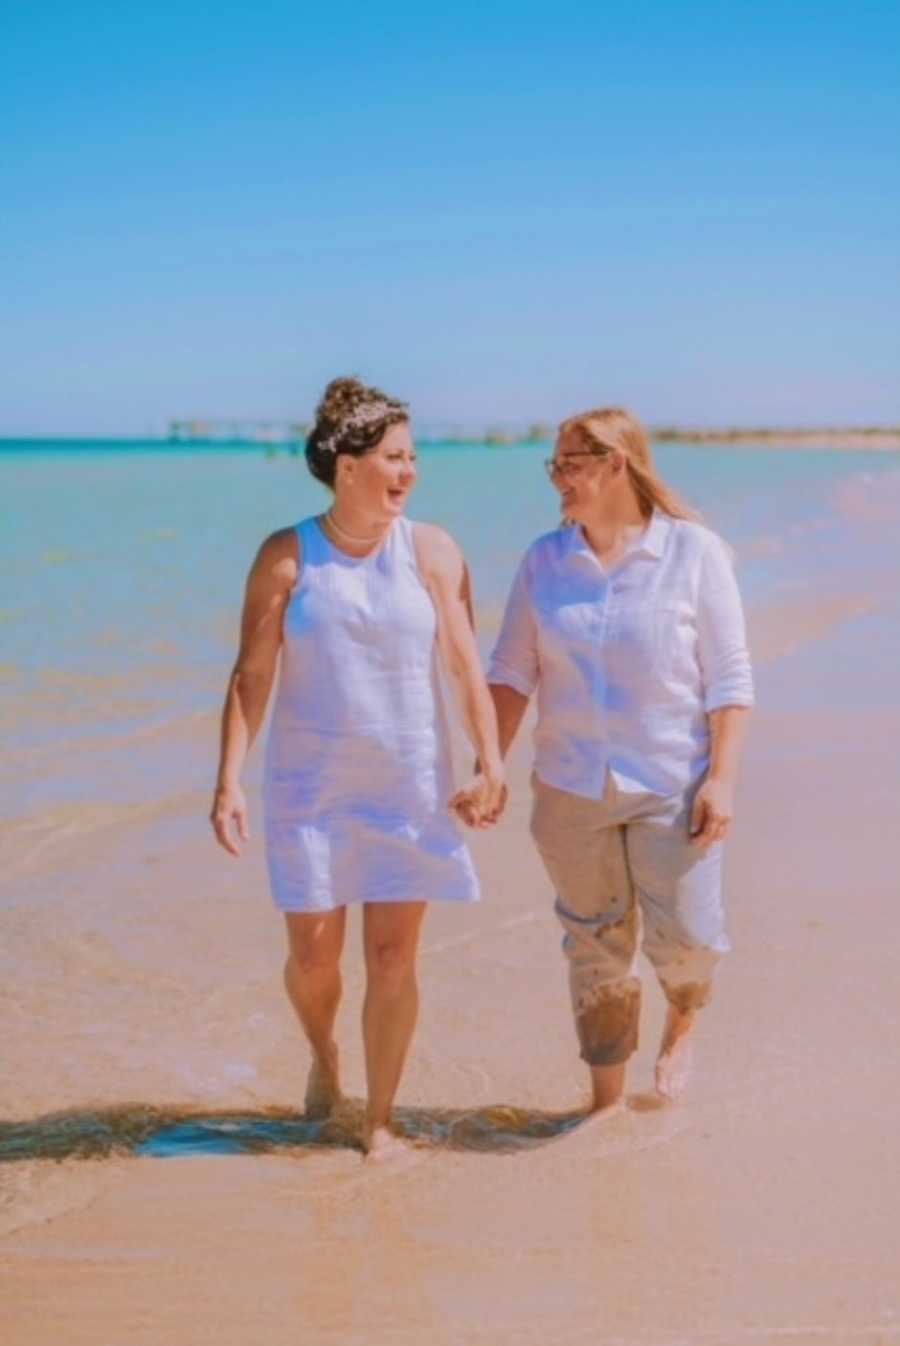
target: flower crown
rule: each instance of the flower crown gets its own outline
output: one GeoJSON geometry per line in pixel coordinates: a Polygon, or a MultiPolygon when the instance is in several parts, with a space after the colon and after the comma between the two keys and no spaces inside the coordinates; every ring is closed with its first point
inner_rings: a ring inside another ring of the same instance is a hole
{"type": "Polygon", "coordinates": [[[383,419],[392,414],[405,413],[405,404],[382,400],[362,405],[338,424],[331,434],[319,440],[318,447],[320,452],[335,453],[339,442],[349,430],[360,429],[383,419]]]}

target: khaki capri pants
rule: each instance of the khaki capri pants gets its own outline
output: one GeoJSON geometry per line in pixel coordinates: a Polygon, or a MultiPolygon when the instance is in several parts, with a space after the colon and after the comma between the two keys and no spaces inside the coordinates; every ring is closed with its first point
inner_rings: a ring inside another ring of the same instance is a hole
{"type": "Polygon", "coordinates": [[[695,790],[670,796],[622,791],[608,772],[604,794],[600,801],[555,788],[532,775],[534,796],[531,831],[557,895],[555,909],[564,930],[562,948],[568,961],[573,1011],[582,1057],[590,1066],[624,1063],[637,1047],[642,984],[634,973],[639,943],[655,970],[669,1003],[684,1012],[707,1004],[717,963],[730,947],[725,931],[722,903],[722,842],[703,850],[689,841],[690,810],[695,790]]]}

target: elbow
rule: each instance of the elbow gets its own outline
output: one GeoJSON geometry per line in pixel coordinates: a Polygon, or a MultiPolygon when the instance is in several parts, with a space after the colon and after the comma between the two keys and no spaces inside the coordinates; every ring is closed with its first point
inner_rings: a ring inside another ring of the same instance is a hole
{"type": "Polygon", "coordinates": [[[257,693],[270,687],[274,673],[274,666],[263,666],[258,663],[250,663],[239,658],[233,669],[230,681],[230,687],[236,694],[257,693]]]}
{"type": "Polygon", "coordinates": [[[493,695],[495,690],[498,695],[512,693],[528,701],[536,690],[537,682],[537,677],[528,675],[507,665],[502,665],[494,660],[488,672],[487,679],[493,695]]]}
{"type": "Polygon", "coordinates": [[[530,699],[531,693],[506,681],[501,681],[493,678],[488,683],[489,691],[496,704],[506,703],[526,705],[530,699]]]}
{"type": "Polygon", "coordinates": [[[750,662],[746,649],[736,647],[726,655],[715,660],[707,669],[705,677],[704,706],[707,712],[731,706],[750,708],[754,703],[754,686],[750,662]]]}
{"type": "Polygon", "coordinates": [[[708,713],[729,708],[750,710],[756,702],[751,680],[746,680],[722,682],[714,684],[707,689],[704,700],[705,709],[708,713]]]}
{"type": "Polygon", "coordinates": [[[739,711],[743,714],[747,713],[753,709],[754,702],[745,700],[741,701],[733,697],[717,701],[706,706],[706,712],[709,717],[727,711],[739,711]]]}

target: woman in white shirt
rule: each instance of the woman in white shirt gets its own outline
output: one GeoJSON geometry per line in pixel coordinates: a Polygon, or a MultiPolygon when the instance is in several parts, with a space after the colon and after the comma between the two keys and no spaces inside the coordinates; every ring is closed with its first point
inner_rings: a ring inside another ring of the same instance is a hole
{"type": "Polygon", "coordinates": [[[728,551],[717,536],[697,522],[656,473],[645,432],[634,416],[616,407],[572,415],[561,425],[548,472],[560,495],[565,524],[531,544],[516,574],[489,672],[503,754],[513,741],[532,693],[537,694],[532,832],[557,895],[556,910],[563,927],[575,1022],[583,1058],[591,1069],[594,1109],[609,1107],[623,1095],[627,1060],[637,1045],[641,987],[634,967],[639,937],[669,1002],[656,1068],[656,1089],[670,1100],[680,1095],[690,1070],[690,1036],[698,1009],[707,1003],[716,966],[729,947],[724,925],[721,888],[722,841],[731,823],[733,791],[746,713],[754,699],[741,604],[728,551]]]}

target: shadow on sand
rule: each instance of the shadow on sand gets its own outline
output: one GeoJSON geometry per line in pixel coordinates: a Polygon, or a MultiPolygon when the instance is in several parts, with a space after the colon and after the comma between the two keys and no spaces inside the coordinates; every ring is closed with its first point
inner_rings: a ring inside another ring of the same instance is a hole
{"type": "MultiPolygon", "coordinates": [[[[0,1121],[0,1163],[40,1159],[100,1158],[131,1154],[164,1157],[204,1154],[242,1154],[322,1149],[361,1149],[359,1136],[364,1105],[358,1100],[347,1099],[336,1115],[322,1121],[285,1108],[204,1110],[190,1107],[159,1107],[136,1104],[104,1108],[67,1110],[24,1121],[0,1121]]],[[[421,1148],[504,1154],[533,1149],[569,1133],[586,1120],[585,1112],[552,1113],[498,1105],[471,1109],[395,1108],[394,1116],[397,1130],[421,1148]]]]}

